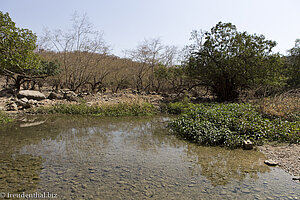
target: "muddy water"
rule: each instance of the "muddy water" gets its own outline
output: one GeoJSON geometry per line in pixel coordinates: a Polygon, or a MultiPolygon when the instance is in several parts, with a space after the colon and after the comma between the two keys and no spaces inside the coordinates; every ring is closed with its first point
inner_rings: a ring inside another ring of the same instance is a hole
{"type": "Polygon", "coordinates": [[[183,141],[169,134],[165,127],[167,117],[141,118],[105,119],[81,117],[41,116],[34,119],[24,118],[22,122],[0,128],[0,196],[11,194],[34,194],[55,196],[59,199],[300,199],[300,184],[291,180],[291,176],[278,168],[270,168],[263,164],[265,157],[257,151],[229,150],[215,147],[202,147],[183,141]]]}

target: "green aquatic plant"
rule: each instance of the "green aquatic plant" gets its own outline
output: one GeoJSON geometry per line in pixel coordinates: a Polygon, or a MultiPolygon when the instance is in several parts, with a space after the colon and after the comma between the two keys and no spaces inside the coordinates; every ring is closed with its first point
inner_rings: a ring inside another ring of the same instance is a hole
{"type": "Polygon", "coordinates": [[[242,146],[244,140],[250,139],[252,141],[256,144],[261,144],[266,141],[274,141],[298,143],[300,142],[300,125],[299,121],[293,122],[284,121],[279,118],[273,119],[264,118],[263,115],[256,111],[256,107],[250,104],[242,104],[233,103],[229,104],[203,104],[195,105],[194,108],[186,112],[173,121],[168,124],[173,133],[181,137],[200,144],[211,145],[220,145],[234,148],[242,146]]]}

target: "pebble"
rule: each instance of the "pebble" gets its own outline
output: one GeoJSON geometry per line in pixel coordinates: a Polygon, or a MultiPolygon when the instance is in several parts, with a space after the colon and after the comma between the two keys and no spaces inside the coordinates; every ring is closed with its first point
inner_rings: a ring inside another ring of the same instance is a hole
{"type": "Polygon", "coordinates": [[[251,191],[247,188],[245,188],[241,190],[243,194],[244,193],[249,194],[250,192],[251,191]]]}
{"type": "Polygon", "coordinates": [[[104,172],[108,172],[112,170],[109,168],[104,168],[102,169],[104,172]]]}
{"type": "Polygon", "coordinates": [[[76,189],[72,187],[71,190],[72,193],[75,193],[76,191],[76,189]]]}
{"type": "Polygon", "coordinates": [[[273,160],[272,160],[265,160],[264,162],[265,164],[271,166],[275,166],[279,164],[275,161],[273,160]]]}
{"type": "Polygon", "coordinates": [[[219,193],[222,195],[226,195],[228,193],[224,190],[223,190],[219,193]]]}
{"type": "Polygon", "coordinates": [[[122,181],[117,181],[117,184],[124,185],[128,182],[122,181]]]}

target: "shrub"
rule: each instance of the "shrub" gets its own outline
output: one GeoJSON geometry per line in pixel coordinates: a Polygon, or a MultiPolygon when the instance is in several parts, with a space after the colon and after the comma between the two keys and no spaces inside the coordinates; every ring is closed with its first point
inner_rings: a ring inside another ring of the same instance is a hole
{"type": "Polygon", "coordinates": [[[174,133],[184,138],[200,144],[211,145],[219,145],[229,147],[238,147],[242,146],[243,141],[249,139],[256,144],[261,144],[265,141],[282,141],[300,143],[300,131],[299,122],[290,122],[277,119],[271,119],[265,118],[258,112],[257,112],[255,107],[249,104],[238,104],[234,103],[232,104],[208,104],[206,105],[202,104],[195,106],[195,108],[183,114],[177,119],[168,124],[169,126],[174,133]]]}

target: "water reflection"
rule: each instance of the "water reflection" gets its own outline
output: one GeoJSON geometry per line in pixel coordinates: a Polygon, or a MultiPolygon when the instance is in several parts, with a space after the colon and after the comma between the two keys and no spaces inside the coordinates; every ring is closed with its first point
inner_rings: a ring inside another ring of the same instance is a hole
{"type": "Polygon", "coordinates": [[[58,194],[59,199],[142,199],[146,198],[161,199],[222,199],[227,197],[241,199],[265,199],[269,197],[280,197],[275,195],[277,191],[289,195],[293,198],[299,190],[299,185],[289,181],[290,176],[279,170],[272,170],[263,164],[264,157],[261,153],[254,151],[230,150],[214,147],[201,147],[179,139],[169,134],[165,126],[166,117],[126,118],[119,119],[107,118],[46,116],[38,119],[47,121],[37,126],[22,128],[16,124],[12,126],[0,128],[0,146],[1,155],[7,155],[6,160],[1,159],[0,189],[12,190],[13,186],[18,191],[24,190],[20,184],[13,181],[8,184],[8,178],[17,179],[23,179],[27,190],[36,190],[40,192],[50,192],[58,194]],[[20,175],[12,171],[14,166],[21,166],[31,170],[20,175]],[[25,160],[26,164],[22,166],[21,158],[25,160]],[[273,177],[281,177],[277,179],[273,177]]]}
{"type": "Polygon", "coordinates": [[[228,183],[232,180],[237,180],[242,181],[247,175],[254,179],[258,179],[258,173],[262,173],[269,172],[270,168],[266,166],[263,162],[265,159],[264,155],[257,151],[245,151],[240,149],[232,150],[227,150],[223,148],[217,147],[208,147],[198,146],[194,144],[188,144],[186,150],[188,160],[194,164],[191,170],[191,175],[198,174],[204,176],[211,181],[213,185],[224,185],[228,183]]]}

